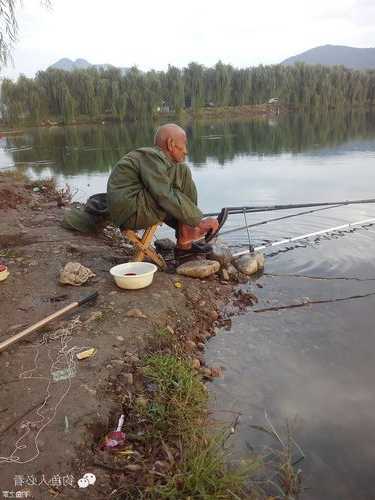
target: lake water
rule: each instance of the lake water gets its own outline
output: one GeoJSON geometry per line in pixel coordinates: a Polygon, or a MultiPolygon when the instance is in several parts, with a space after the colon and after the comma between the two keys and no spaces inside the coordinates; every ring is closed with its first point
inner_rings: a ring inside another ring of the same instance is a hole
{"type": "MultiPolygon", "coordinates": [[[[300,465],[303,471],[305,491],[302,499],[374,499],[373,468],[375,461],[375,409],[374,386],[375,374],[374,351],[375,264],[374,259],[375,227],[365,227],[267,251],[266,274],[253,283],[246,285],[259,297],[259,303],[246,313],[233,318],[231,330],[221,332],[209,342],[207,352],[208,364],[224,366],[225,377],[211,384],[212,405],[221,421],[230,422],[239,411],[242,415],[232,441],[235,458],[248,456],[250,448],[258,450],[271,444],[264,435],[250,426],[267,424],[265,413],[281,435],[288,421],[294,438],[304,451],[305,459],[300,465]],[[255,310],[296,304],[309,301],[320,301],[303,307],[259,312],[255,310]]],[[[194,123],[187,127],[189,139],[189,162],[198,188],[201,208],[208,213],[229,205],[255,205],[373,198],[375,193],[375,115],[356,112],[286,116],[278,120],[194,123]]],[[[129,127],[114,125],[37,129],[2,139],[0,169],[16,167],[34,176],[54,176],[60,184],[69,183],[76,192],[76,199],[81,200],[94,193],[104,191],[111,166],[127,151],[137,146],[151,144],[154,131],[148,124],[129,127]]],[[[332,209],[260,226],[251,231],[252,244],[306,233],[375,216],[375,205],[356,205],[332,209]]],[[[229,245],[239,249],[247,244],[247,233],[243,231],[226,236],[229,245]]],[[[247,215],[249,224],[271,218],[274,213],[247,215]]],[[[226,229],[245,223],[241,215],[229,219],[226,229]]]]}

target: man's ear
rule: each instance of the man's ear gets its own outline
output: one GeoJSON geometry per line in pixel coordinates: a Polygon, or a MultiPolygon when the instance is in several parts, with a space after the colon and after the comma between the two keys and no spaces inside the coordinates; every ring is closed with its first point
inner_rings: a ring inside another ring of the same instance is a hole
{"type": "Polygon", "coordinates": [[[170,137],[168,137],[167,140],[166,146],[167,144],[167,149],[168,151],[172,151],[174,148],[174,142],[172,138],[170,137]]]}

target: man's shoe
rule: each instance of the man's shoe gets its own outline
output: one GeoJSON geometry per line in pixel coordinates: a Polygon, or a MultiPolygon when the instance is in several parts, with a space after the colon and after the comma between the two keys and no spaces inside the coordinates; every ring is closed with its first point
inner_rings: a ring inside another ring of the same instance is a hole
{"type": "Polygon", "coordinates": [[[203,242],[193,242],[190,249],[183,249],[176,247],[174,253],[175,251],[175,257],[178,258],[186,257],[190,255],[197,255],[208,254],[212,252],[212,245],[207,244],[203,242]]]}

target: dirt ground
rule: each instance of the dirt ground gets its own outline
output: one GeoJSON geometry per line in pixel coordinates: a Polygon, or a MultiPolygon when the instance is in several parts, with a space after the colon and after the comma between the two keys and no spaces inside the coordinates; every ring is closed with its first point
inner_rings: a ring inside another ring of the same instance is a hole
{"type": "Polygon", "coordinates": [[[0,181],[0,260],[8,266],[10,275],[6,281],[0,282],[0,342],[53,312],[95,291],[100,292],[97,302],[83,306],[56,322],[0,353],[1,370],[0,385],[0,498],[84,498],[110,498],[119,479],[118,474],[101,463],[95,451],[100,440],[116,421],[121,411],[118,394],[126,390],[131,393],[137,381],[133,380],[133,363],[155,330],[167,327],[182,339],[198,340],[214,334],[214,326],[220,319],[220,307],[229,297],[232,286],[217,280],[196,280],[158,271],[151,286],[139,291],[119,290],[108,272],[111,266],[127,260],[125,250],[111,239],[103,235],[95,237],[71,233],[60,226],[62,214],[61,202],[42,189],[35,193],[31,186],[25,189],[24,182],[2,177],[0,181]],[[82,286],[60,285],[58,279],[60,270],[68,261],[79,262],[93,271],[97,275],[82,286]],[[96,485],[85,489],[77,488],[77,481],[87,472],[95,473],[96,485]],[[92,346],[97,353],[88,359],[77,361],[76,353],[92,346]]]}

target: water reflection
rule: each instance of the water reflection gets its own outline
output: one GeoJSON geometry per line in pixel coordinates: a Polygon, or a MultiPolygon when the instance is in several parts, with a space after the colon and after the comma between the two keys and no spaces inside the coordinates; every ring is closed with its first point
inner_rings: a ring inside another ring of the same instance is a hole
{"type": "MultiPolygon", "coordinates": [[[[316,152],[324,156],[324,148],[335,148],[351,140],[362,141],[374,139],[375,133],[375,114],[356,111],[350,113],[328,112],[324,114],[290,114],[278,120],[224,121],[207,123],[196,121],[186,126],[189,138],[189,161],[196,167],[206,165],[210,160],[222,166],[240,156],[254,155],[260,157],[285,153],[316,152]]],[[[27,163],[34,174],[39,175],[45,173],[46,165],[39,162],[42,160],[50,162],[55,173],[67,176],[95,173],[107,173],[116,161],[128,151],[136,147],[152,144],[155,127],[151,122],[142,122],[129,126],[112,124],[92,126],[39,128],[27,130],[24,134],[7,137],[6,148],[15,163],[27,163]]]]}

